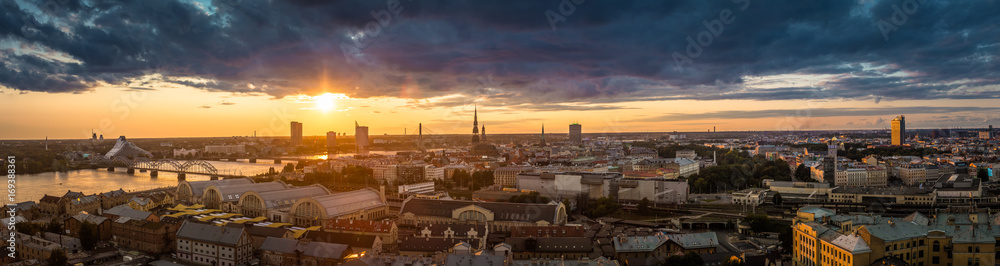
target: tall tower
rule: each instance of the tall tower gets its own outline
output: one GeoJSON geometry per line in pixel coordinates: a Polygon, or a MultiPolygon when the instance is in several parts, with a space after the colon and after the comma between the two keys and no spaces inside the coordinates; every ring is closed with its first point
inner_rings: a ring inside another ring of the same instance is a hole
{"type": "Polygon", "coordinates": [[[302,123],[294,121],[292,121],[291,124],[291,134],[290,132],[291,144],[293,146],[297,146],[301,145],[302,137],[302,123]]]}
{"type": "Polygon", "coordinates": [[[905,141],[906,135],[905,118],[902,114],[892,120],[891,143],[893,145],[902,145],[905,141]]]}
{"type": "Polygon", "coordinates": [[[582,141],[582,125],[581,125],[577,123],[574,123],[569,125],[569,141],[575,143],[581,143],[582,141]]]}
{"type": "Polygon", "coordinates": [[[367,154],[368,150],[369,142],[369,131],[367,126],[359,126],[356,120],[356,125],[355,138],[357,151],[358,153],[367,154]]]}
{"type": "Polygon", "coordinates": [[[418,148],[421,152],[425,151],[423,144],[422,133],[422,123],[419,123],[418,126],[418,148]]]}
{"type": "Polygon", "coordinates": [[[540,146],[545,146],[548,144],[546,144],[544,128],[544,124],[542,125],[541,134],[541,141],[540,146]]]}
{"type": "Polygon", "coordinates": [[[472,144],[474,145],[479,143],[480,141],[478,124],[478,120],[477,107],[475,107],[474,112],[474,116],[473,129],[472,134],[473,132],[472,140],[472,144]]]}
{"type": "Polygon", "coordinates": [[[485,125],[482,126],[480,141],[483,142],[487,142],[486,137],[486,132],[485,125]]]}
{"type": "Polygon", "coordinates": [[[337,133],[333,131],[328,131],[326,137],[326,146],[328,154],[331,153],[336,153],[337,139],[337,133]]]}

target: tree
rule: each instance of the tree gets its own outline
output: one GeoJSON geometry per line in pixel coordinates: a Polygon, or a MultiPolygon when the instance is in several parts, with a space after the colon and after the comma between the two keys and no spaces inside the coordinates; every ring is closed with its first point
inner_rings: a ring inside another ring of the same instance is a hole
{"type": "Polygon", "coordinates": [[[45,231],[53,233],[59,234],[63,231],[63,227],[62,224],[59,219],[55,218],[53,218],[47,225],[45,229],[45,231]]]}
{"type": "Polygon", "coordinates": [[[493,171],[477,171],[472,174],[471,179],[470,190],[478,190],[483,187],[490,186],[494,184],[494,175],[493,171]]]}
{"type": "Polygon", "coordinates": [[[781,195],[780,192],[776,192],[776,193],[773,198],[773,201],[774,205],[782,205],[782,202],[783,200],[781,195]]]}
{"type": "Polygon", "coordinates": [[[650,202],[651,201],[644,197],[639,203],[637,207],[639,214],[641,214],[645,215],[649,213],[650,202]]]}
{"type": "Polygon", "coordinates": [[[85,222],[81,224],[79,233],[79,237],[81,245],[84,250],[93,250],[99,240],[99,234],[98,229],[96,224],[89,222],[85,222]]]}
{"type": "Polygon", "coordinates": [[[588,217],[595,218],[609,215],[617,212],[621,207],[614,198],[602,197],[592,201],[587,207],[587,213],[588,217]]]}
{"type": "Polygon", "coordinates": [[[800,164],[796,169],[794,173],[794,177],[799,181],[806,181],[810,179],[811,177],[811,172],[808,167],[807,168],[804,164],[800,164]]]}
{"type": "Polygon", "coordinates": [[[750,226],[752,231],[759,233],[767,231],[771,227],[771,223],[769,219],[766,215],[762,214],[751,214],[746,217],[746,219],[750,226]]]}
{"type": "Polygon", "coordinates": [[[283,172],[294,172],[295,168],[295,165],[291,163],[289,163],[285,165],[282,171],[283,172]]]}
{"type": "Polygon", "coordinates": [[[64,251],[60,249],[57,249],[52,251],[50,256],[47,261],[49,266],[50,265],[67,265],[68,261],[68,259],[64,251]]]}
{"type": "Polygon", "coordinates": [[[668,258],[658,265],[665,266],[696,266],[704,265],[704,261],[698,254],[693,252],[689,252],[682,256],[675,255],[667,257],[668,258]]]}
{"type": "Polygon", "coordinates": [[[783,250],[783,251],[788,252],[792,250],[793,238],[793,231],[791,227],[786,227],[782,229],[782,230],[779,234],[779,241],[781,241],[781,246],[783,250]]]}
{"type": "Polygon", "coordinates": [[[988,175],[988,170],[985,168],[979,168],[977,172],[977,178],[983,180],[988,180],[989,176],[988,175]]]}
{"type": "Polygon", "coordinates": [[[739,257],[733,256],[726,261],[721,264],[723,266],[738,266],[743,265],[743,264],[742,260],[739,257]]]}
{"type": "Polygon", "coordinates": [[[41,224],[37,223],[20,223],[16,225],[16,230],[21,233],[29,235],[34,235],[39,232],[43,231],[44,228],[45,230],[45,226],[41,224]]]}
{"type": "Polygon", "coordinates": [[[452,178],[455,184],[460,187],[465,187],[467,188],[471,186],[472,177],[471,176],[467,171],[459,169],[460,170],[456,170],[452,175],[452,178]]]}

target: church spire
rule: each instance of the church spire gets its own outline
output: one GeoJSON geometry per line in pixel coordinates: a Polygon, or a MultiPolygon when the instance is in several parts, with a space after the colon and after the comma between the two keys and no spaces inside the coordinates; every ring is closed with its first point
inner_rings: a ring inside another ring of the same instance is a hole
{"type": "Polygon", "coordinates": [[[544,124],[542,124],[541,133],[541,141],[540,145],[542,146],[546,146],[545,135],[544,128],[544,124]]]}
{"type": "Polygon", "coordinates": [[[486,142],[486,134],[485,123],[482,127],[480,141],[482,142],[486,142]]]}
{"type": "Polygon", "coordinates": [[[479,133],[478,120],[478,116],[477,107],[478,106],[474,107],[474,118],[473,127],[472,134],[473,132],[472,140],[472,144],[474,145],[479,143],[480,141],[479,133]]]}

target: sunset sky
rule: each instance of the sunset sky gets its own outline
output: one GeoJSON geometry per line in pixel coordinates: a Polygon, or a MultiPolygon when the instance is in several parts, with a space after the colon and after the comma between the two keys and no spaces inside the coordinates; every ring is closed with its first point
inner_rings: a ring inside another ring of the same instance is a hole
{"type": "Polygon", "coordinates": [[[794,1],[580,1],[417,1],[303,0],[281,1],[231,0],[86,1],[62,0],[41,7],[33,1],[0,0],[0,139],[87,138],[92,130],[107,137],[189,137],[245,135],[288,136],[290,121],[302,121],[305,135],[323,135],[328,131],[353,133],[354,122],[369,126],[372,135],[414,133],[421,122],[427,134],[470,133],[473,107],[489,133],[535,133],[544,123],[547,133],[565,133],[570,122],[583,124],[584,133],[662,131],[765,130],[884,129],[896,115],[907,115],[908,129],[1000,126],[1000,1],[794,1]]]}

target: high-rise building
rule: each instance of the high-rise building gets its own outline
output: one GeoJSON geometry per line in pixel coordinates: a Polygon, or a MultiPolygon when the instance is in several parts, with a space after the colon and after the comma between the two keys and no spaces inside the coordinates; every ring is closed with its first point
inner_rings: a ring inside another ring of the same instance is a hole
{"type": "Polygon", "coordinates": [[[297,122],[292,120],[291,125],[291,145],[293,146],[297,146],[301,145],[302,139],[302,123],[297,122]]]}
{"type": "Polygon", "coordinates": [[[357,152],[360,153],[367,153],[369,144],[369,132],[367,126],[359,126],[357,122],[356,123],[355,137],[357,152]]]}
{"type": "Polygon", "coordinates": [[[572,142],[577,143],[581,143],[582,141],[582,127],[579,123],[574,123],[569,125],[569,141],[572,142]]]}
{"type": "Polygon", "coordinates": [[[902,145],[905,141],[906,135],[905,118],[902,114],[892,120],[891,145],[902,145]]]}
{"type": "Polygon", "coordinates": [[[327,133],[326,145],[327,151],[328,153],[333,152],[335,152],[337,144],[337,133],[332,131],[328,132],[327,133]]]}

